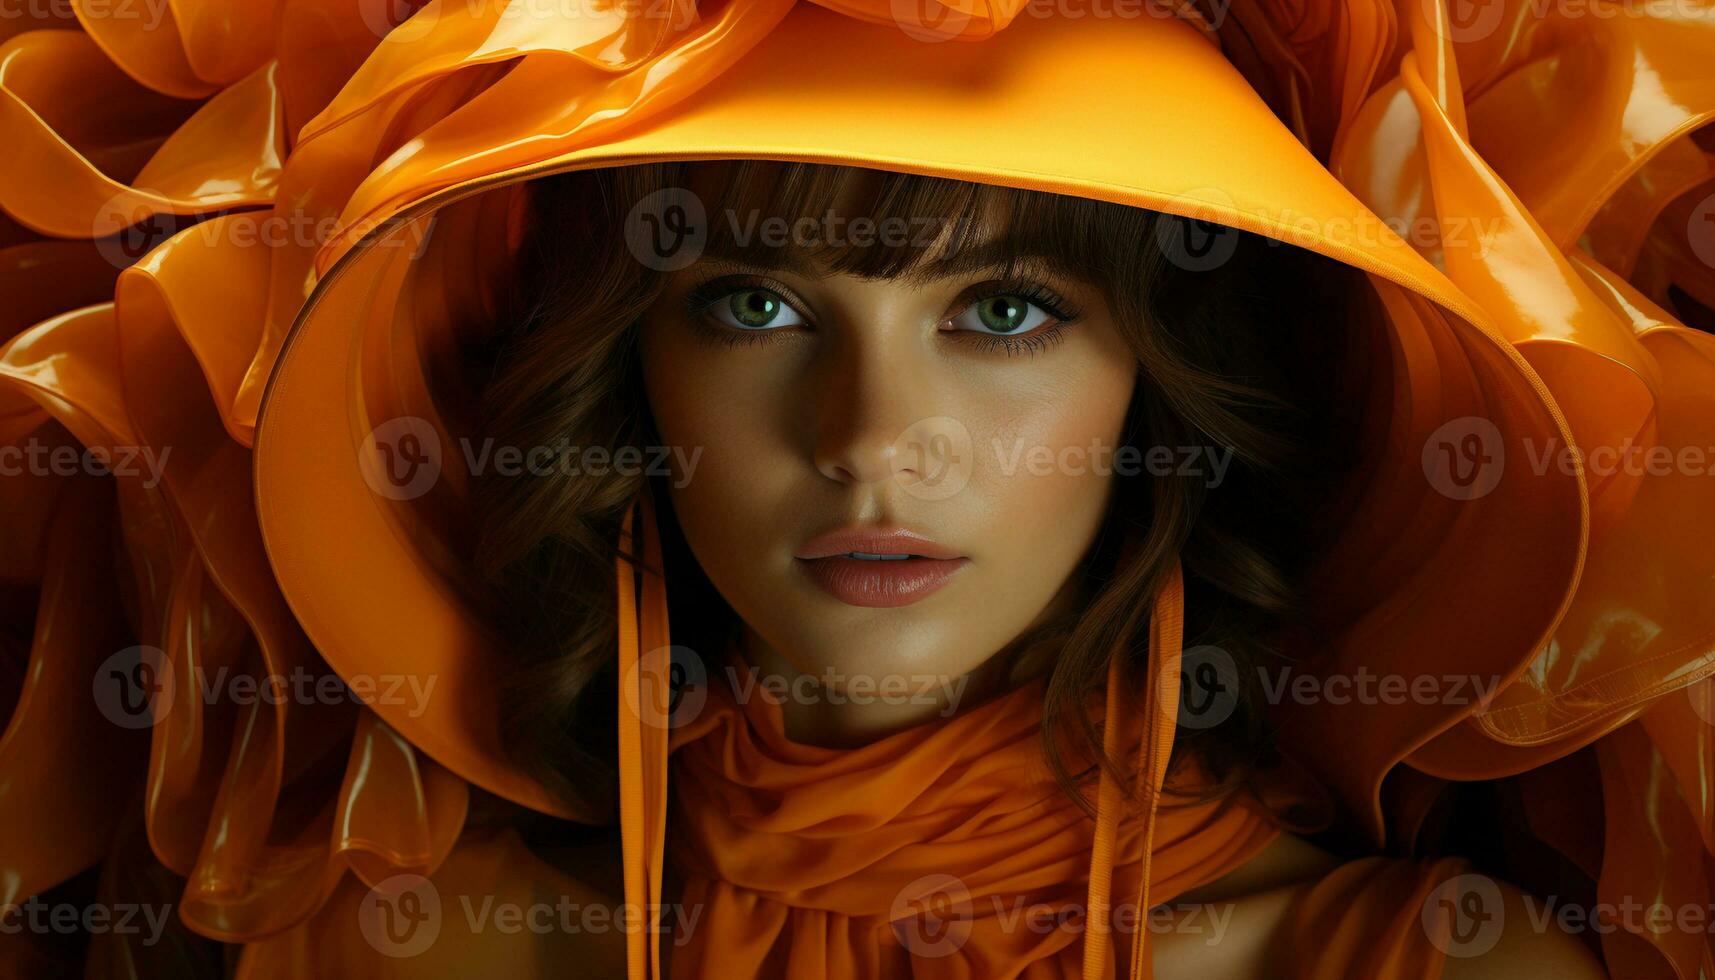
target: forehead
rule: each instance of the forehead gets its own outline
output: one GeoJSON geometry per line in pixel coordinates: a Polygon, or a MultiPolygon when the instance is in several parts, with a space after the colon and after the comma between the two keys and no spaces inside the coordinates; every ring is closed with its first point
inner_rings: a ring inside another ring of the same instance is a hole
{"type": "Polygon", "coordinates": [[[852,167],[768,161],[714,161],[688,164],[681,183],[702,207],[708,230],[704,257],[726,264],[784,270],[808,276],[843,275],[925,281],[998,269],[1007,275],[1026,266],[1048,267],[1086,279],[1090,271],[1089,242],[1102,236],[1094,210],[1119,206],[949,179],[852,167]]]}

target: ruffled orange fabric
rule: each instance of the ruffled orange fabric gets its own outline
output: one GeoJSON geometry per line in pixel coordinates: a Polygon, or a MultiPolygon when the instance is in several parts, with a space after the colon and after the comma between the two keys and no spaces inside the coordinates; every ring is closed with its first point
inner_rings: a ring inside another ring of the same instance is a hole
{"type": "MultiPolygon", "coordinates": [[[[744,664],[735,658],[710,688],[709,700],[694,723],[675,730],[669,855],[689,879],[678,903],[705,910],[697,933],[671,950],[671,976],[1011,977],[1113,976],[1113,963],[1086,967],[1085,936],[1104,927],[1100,909],[1132,901],[1144,871],[1145,822],[1135,809],[1114,828],[1112,878],[1091,887],[1110,887],[1116,901],[1085,902],[1096,826],[1049,775],[1039,754],[1043,680],[1023,685],[982,706],[846,751],[795,744],[785,736],[779,707],[757,692],[737,704],[744,664]],[[1054,931],[1018,927],[1017,912],[1034,907],[1061,915],[1068,906],[1097,920],[1054,931]]],[[[1241,865],[1280,834],[1270,819],[1240,797],[1195,805],[1169,797],[1151,848],[1150,902],[1164,903],[1241,865]]],[[[1115,931],[1114,959],[1126,965],[1138,929],[1115,931]]]]}
{"type": "MultiPolygon", "coordinates": [[[[795,11],[789,0],[670,5],[675,17],[542,18],[519,4],[374,4],[350,0],[174,0],[152,24],[102,15],[108,6],[74,0],[69,21],[47,4],[0,23],[0,448],[153,450],[163,474],[0,477],[0,703],[9,710],[0,762],[0,903],[39,893],[133,846],[183,880],[176,904],[187,929],[252,946],[245,969],[270,970],[270,948],[323,930],[357,884],[452,868],[468,798],[456,743],[406,737],[370,705],[235,704],[184,697],[149,730],[118,728],[90,702],[90,677],[128,643],[161,649],[176,685],[220,669],[252,678],[360,674],[308,638],[281,590],[257,521],[252,455],[259,409],[288,333],[317,282],[373,228],[431,194],[517,172],[671,111],[727,71],[795,11]]],[[[1374,214],[1395,228],[1469,300],[1465,311],[1501,336],[1581,447],[1681,453],[1715,446],[1715,262],[1708,203],[1715,190],[1714,11],[1709,3],[1568,5],[1240,1],[1197,21],[1294,133],[1374,214]]],[[[1536,832],[1597,880],[1601,900],[1653,895],[1672,905],[1710,904],[1706,856],[1715,852],[1715,557],[1715,499],[1705,474],[1576,467],[1578,526],[1519,559],[1542,574],[1530,603],[1509,601],[1522,584],[1475,567],[1427,567],[1450,508],[1414,471],[1377,472],[1344,511],[1390,533],[1344,541],[1314,584],[1320,610],[1343,629],[1311,668],[1326,676],[1456,674],[1496,678],[1499,692],[1485,705],[1283,705],[1277,721],[1289,746],[1375,839],[1409,840],[1439,782],[1521,775],[1536,832]],[[1454,579],[1526,616],[1472,615],[1445,624],[1432,664],[1400,634],[1432,584],[1454,579]],[[1383,796],[1383,780],[1404,774],[1420,792],[1383,796]]],[[[1707,935],[1644,932],[1602,940],[1615,975],[1688,979],[1715,967],[1707,935]]],[[[958,43],[980,45],[1033,26],[1022,4],[958,4],[958,43]]],[[[870,24],[894,24],[892,3],[846,0],[821,5],[870,24]]],[[[483,311],[487,297],[451,288],[424,320],[483,311]]],[[[98,936],[91,962],[121,977],[128,957],[100,951],[124,937],[98,936]]],[[[1427,330],[1413,356],[1441,354],[1427,330]]],[[[1390,292],[1395,315],[1417,301],[1390,292]]]]}

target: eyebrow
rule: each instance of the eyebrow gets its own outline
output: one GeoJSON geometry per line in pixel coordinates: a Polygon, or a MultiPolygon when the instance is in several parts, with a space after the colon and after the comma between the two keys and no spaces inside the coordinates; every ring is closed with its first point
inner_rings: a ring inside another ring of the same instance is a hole
{"type": "MultiPolygon", "coordinates": [[[[960,248],[952,254],[918,262],[892,278],[918,285],[995,270],[1004,270],[1003,275],[1009,277],[1027,271],[1041,271],[1083,281],[1090,280],[1087,271],[1079,270],[1061,256],[1038,250],[1020,249],[1017,243],[1004,237],[990,239],[960,248]]],[[[748,256],[745,249],[715,245],[709,250],[709,261],[724,266],[789,273],[813,279],[830,274],[827,266],[816,259],[813,249],[786,247],[770,250],[763,256],[748,256]]],[[[927,252],[938,247],[938,243],[921,247],[927,252]]]]}

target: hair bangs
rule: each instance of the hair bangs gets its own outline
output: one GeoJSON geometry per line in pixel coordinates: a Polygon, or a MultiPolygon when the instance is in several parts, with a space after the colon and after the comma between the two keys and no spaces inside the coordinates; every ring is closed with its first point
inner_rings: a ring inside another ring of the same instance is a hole
{"type": "Polygon", "coordinates": [[[850,275],[867,279],[899,279],[916,282],[993,272],[1006,279],[1028,264],[1110,288],[1121,272],[1114,242],[1150,243],[1151,212],[1088,199],[917,174],[786,161],[738,160],[663,165],[678,171],[664,175],[663,186],[686,186],[704,208],[708,229],[703,255],[736,264],[816,275],[850,275]]]}

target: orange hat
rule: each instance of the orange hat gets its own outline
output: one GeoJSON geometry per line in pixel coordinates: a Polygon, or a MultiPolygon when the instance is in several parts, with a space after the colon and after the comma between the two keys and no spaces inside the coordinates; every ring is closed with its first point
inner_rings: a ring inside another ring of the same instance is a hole
{"type": "MultiPolygon", "coordinates": [[[[48,290],[66,305],[35,310],[0,354],[0,439],[22,441],[58,420],[82,446],[175,448],[161,480],[117,479],[140,635],[175,666],[220,662],[418,679],[437,694],[418,705],[377,698],[360,711],[260,707],[233,719],[179,711],[152,729],[145,811],[160,860],[191,878],[186,915],[211,936],[256,936],[307,916],[346,866],[373,882],[393,869],[433,869],[463,821],[463,780],[542,811],[568,815],[500,750],[498,640],[462,597],[458,544],[466,516],[458,354],[512,256],[529,180],[556,172],[651,161],[744,158],[849,164],[1096,198],[1219,223],[1299,245],[1364,272],[1386,323],[1361,478],[1338,503],[1349,518],[1309,585],[1323,646],[1311,675],[1492,678],[1481,699],[1277,706],[1282,739],[1373,835],[1411,827],[1424,797],[1402,792],[1384,814],[1382,782],[1391,772],[1481,780],[1543,767],[1626,725],[1648,738],[1608,742],[1611,761],[1658,753],[1683,787],[1701,786],[1699,702],[1682,694],[1715,669],[1715,500],[1686,451],[1715,445],[1715,343],[1666,311],[1715,305],[1711,281],[1715,156],[1697,129],[1715,117],[1715,86],[1700,65],[1715,25],[1708,3],[1595,20],[1498,0],[1458,23],[1437,3],[1135,7],[1121,25],[1078,5],[761,0],[563,15],[525,3],[427,4],[378,43],[371,10],[318,0],[220,22],[213,1],[176,4],[169,31],[146,34],[83,16],[83,32],[28,32],[0,46],[0,129],[17,151],[0,162],[0,201],[30,257],[54,254],[35,235],[96,235],[101,258],[152,228],[106,304],[34,321],[103,296],[99,263],[68,253],[48,290]],[[403,814],[347,768],[332,839],[268,840],[284,786],[355,725],[351,765],[412,800],[403,814]],[[56,112],[56,81],[77,71],[122,94],[96,119],[56,112]],[[431,485],[391,493],[376,469],[408,436],[431,485]],[[326,224],[310,243],[237,234],[260,215],[326,224]],[[125,121],[172,133],[140,168],[121,162],[125,121]],[[1017,119],[1054,117],[1060,138],[1024,143],[992,139],[1017,119]],[[1662,472],[1622,462],[1660,449],[1675,461],[1662,472]],[[226,755],[201,740],[213,731],[233,740],[226,755]]],[[[622,734],[628,893],[658,897],[666,735],[638,725],[622,734]]],[[[2,829],[30,839],[56,819],[85,832],[24,868],[25,895],[88,862],[101,825],[38,777],[0,782],[2,829]]],[[[617,569],[623,661],[667,643],[659,579],[617,569]]],[[[39,770],[39,741],[66,724],[38,716],[50,692],[35,690],[0,743],[0,775],[39,770]]],[[[6,581],[45,582],[74,532],[6,531],[30,545],[6,581]]],[[[1,490],[42,527],[59,484],[43,479],[1,490]]],[[[1690,792],[1677,806],[1694,838],[1715,813],[1690,792]]],[[[56,506],[98,511],[112,504],[85,494],[56,506]]],[[[37,622],[63,612],[47,588],[37,622]]],[[[1168,674],[1178,642],[1157,637],[1168,674]]],[[[1608,824],[1631,818],[1614,794],[1608,824]]],[[[654,545],[646,499],[637,524],[654,545]]],[[[39,633],[32,662],[52,660],[39,633]]]]}

